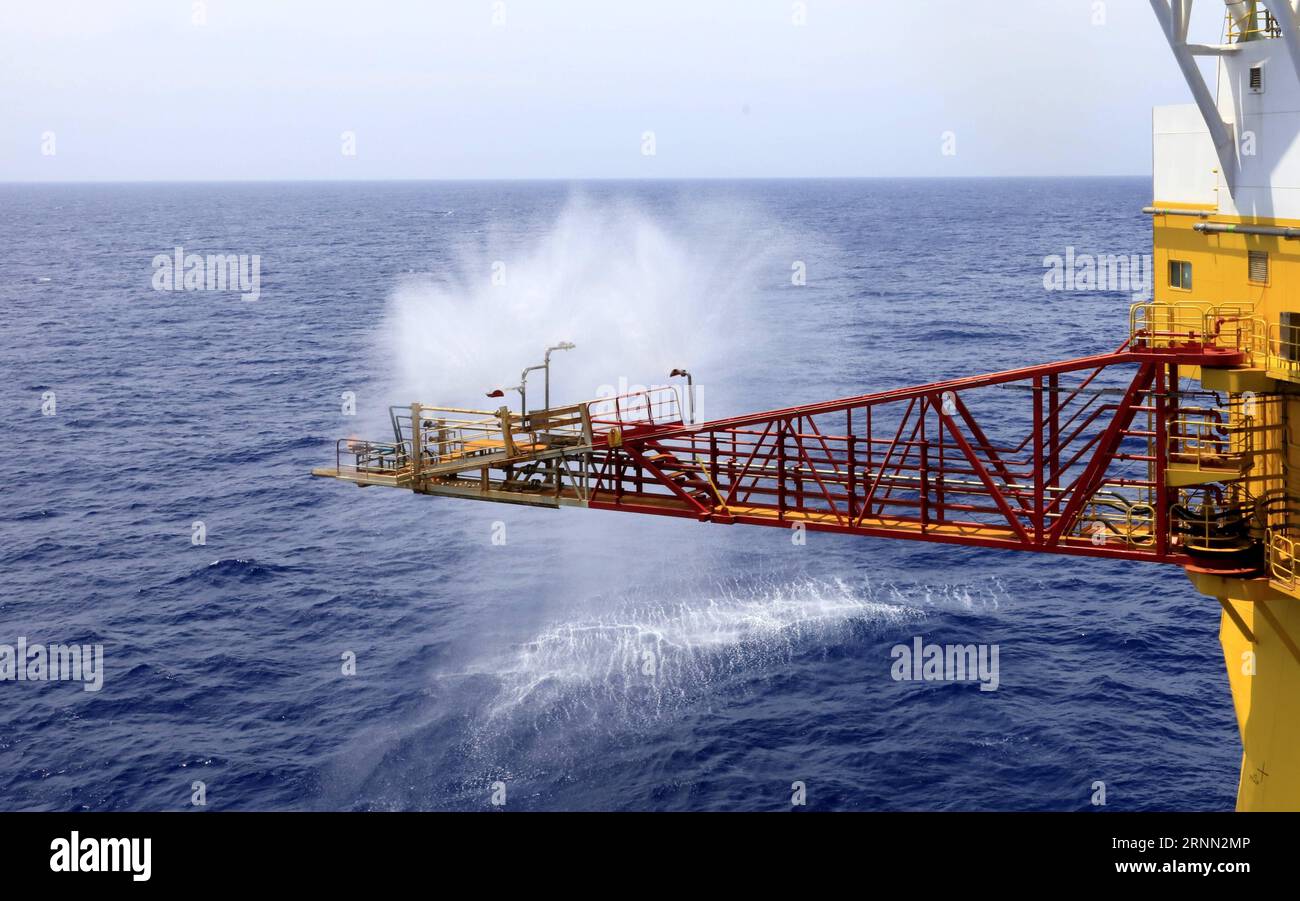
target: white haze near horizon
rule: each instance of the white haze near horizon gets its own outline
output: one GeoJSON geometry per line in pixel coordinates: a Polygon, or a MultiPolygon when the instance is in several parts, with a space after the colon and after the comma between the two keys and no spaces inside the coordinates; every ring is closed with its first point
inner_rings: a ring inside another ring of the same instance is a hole
{"type": "MultiPolygon", "coordinates": [[[[792,24],[792,0],[665,0],[619,4],[589,0],[379,0],[368,5],[342,0],[205,0],[203,25],[194,25],[192,0],[5,0],[0,15],[0,181],[443,178],[581,178],[1048,175],[1135,175],[1150,172],[1150,107],[1191,99],[1147,3],[1139,0],[908,0],[806,0],[806,25],[792,24]],[[943,133],[957,135],[956,156],[940,153],[943,133]],[[355,134],[356,156],[342,154],[342,133],[355,134]],[[655,134],[655,155],[641,153],[646,131],[655,134]],[[1092,24],[1099,4],[1106,24],[1092,24]],[[56,153],[42,153],[51,133],[56,153]]],[[[1198,3],[1195,36],[1215,41],[1222,22],[1222,4],[1198,3]]]]}

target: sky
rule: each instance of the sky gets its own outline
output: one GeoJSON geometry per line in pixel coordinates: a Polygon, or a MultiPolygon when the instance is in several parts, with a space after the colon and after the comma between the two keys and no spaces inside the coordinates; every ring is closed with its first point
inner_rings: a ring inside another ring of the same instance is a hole
{"type": "MultiPolygon", "coordinates": [[[[0,0],[0,181],[88,180],[645,178],[1146,175],[1151,169],[1150,108],[1191,99],[1147,0],[339,0],[0,0]]],[[[1224,9],[1218,0],[1200,0],[1192,37],[1217,42],[1224,9]]]]}

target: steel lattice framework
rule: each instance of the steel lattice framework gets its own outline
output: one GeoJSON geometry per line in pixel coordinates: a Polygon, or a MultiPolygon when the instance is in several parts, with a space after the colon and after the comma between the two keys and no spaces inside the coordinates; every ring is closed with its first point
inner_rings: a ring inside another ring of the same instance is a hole
{"type": "Polygon", "coordinates": [[[790,527],[798,523],[815,530],[1034,551],[1186,563],[1188,558],[1170,547],[1166,464],[1180,435],[1171,427],[1178,417],[1177,366],[1225,362],[1219,350],[1118,352],[687,426],[649,426],[624,430],[620,447],[597,447],[586,482],[587,507],[697,518],[704,521],[790,527]],[[974,396],[994,390],[1019,388],[1028,408],[1019,440],[993,440],[972,411],[974,396]]]}
{"type": "Polygon", "coordinates": [[[1193,562],[1171,521],[1171,469],[1182,469],[1185,484],[1229,481],[1234,463],[1209,434],[1223,434],[1216,398],[1179,390],[1179,367],[1240,365],[1240,351],[1186,340],[1161,347],[1124,345],[1116,352],[701,423],[684,423],[673,388],[521,414],[413,406],[395,409],[393,442],[339,441],[336,467],[315,472],[365,485],[404,487],[421,493],[542,506],[572,506],[696,519],[704,522],[770,526],[1042,552],[1187,564],[1193,562]]]}

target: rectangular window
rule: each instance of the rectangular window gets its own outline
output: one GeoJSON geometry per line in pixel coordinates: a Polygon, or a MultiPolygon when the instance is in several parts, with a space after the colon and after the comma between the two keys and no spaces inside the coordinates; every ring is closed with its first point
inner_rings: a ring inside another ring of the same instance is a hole
{"type": "Polygon", "coordinates": [[[1250,283],[1261,285],[1267,285],[1269,281],[1269,258],[1267,252],[1257,251],[1248,251],[1248,275],[1250,283]]]}
{"type": "Polygon", "coordinates": [[[1192,264],[1188,262],[1171,260],[1169,264],[1169,285],[1177,289],[1190,291],[1192,287],[1192,264]]]}

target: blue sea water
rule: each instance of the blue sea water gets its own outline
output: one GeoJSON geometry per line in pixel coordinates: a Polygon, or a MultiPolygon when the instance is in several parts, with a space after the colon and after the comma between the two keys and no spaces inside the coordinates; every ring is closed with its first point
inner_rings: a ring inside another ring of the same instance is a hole
{"type": "Polygon", "coordinates": [[[710,182],[0,185],[0,356],[7,424],[0,524],[0,642],[103,643],[106,674],[98,694],[69,683],[0,683],[0,808],[45,810],[190,809],[193,782],[205,783],[208,809],[490,809],[495,783],[506,784],[507,809],[790,810],[791,783],[804,782],[812,810],[1086,810],[1099,780],[1111,810],[1230,809],[1241,757],[1217,633],[1219,611],[1174,568],[813,534],[801,548],[785,532],[578,510],[551,511],[434,499],[310,478],[311,468],[331,464],[337,437],[384,434],[385,406],[414,401],[472,403],[477,389],[510,384],[549,341],[575,339],[578,349],[556,356],[556,396],[592,396],[600,383],[662,383],[668,364],[690,366],[703,386],[706,416],[769,408],[1114,349],[1127,331],[1126,292],[1045,292],[1043,258],[1054,253],[1149,253],[1145,179],[710,182]],[[931,643],[998,643],[1001,687],[893,681],[889,649],[917,636],[931,643]],[[250,303],[234,291],[156,292],[152,259],[179,246],[190,252],[259,254],[262,296],[250,303]],[[652,681],[639,677],[646,648],[660,661],[652,681]],[[192,544],[193,522],[205,523],[206,544],[192,544]]]}

